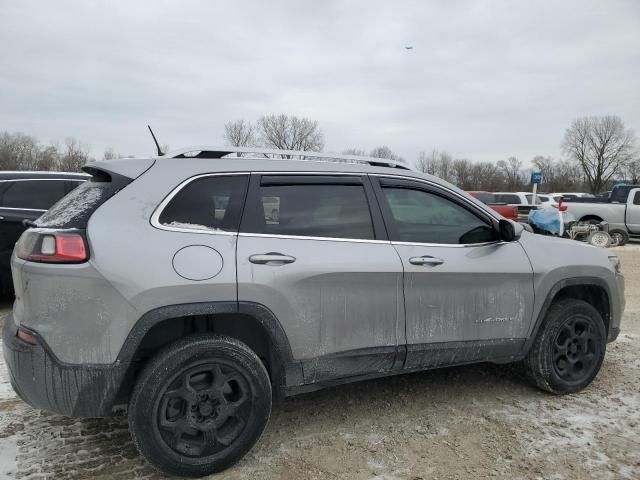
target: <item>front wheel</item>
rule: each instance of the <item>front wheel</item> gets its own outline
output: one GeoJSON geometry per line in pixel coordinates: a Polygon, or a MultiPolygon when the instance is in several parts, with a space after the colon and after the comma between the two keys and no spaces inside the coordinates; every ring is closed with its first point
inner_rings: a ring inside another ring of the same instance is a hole
{"type": "Polygon", "coordinates": [[[248,452],[263,432],[271,411],[271,387],[266,369],[256,354],[243,343],[230,337],[209,334],[184,338],[168,346],[151,359],[139,376],[129,403],[129,426],[136,447],[151,464],[165,473],[182,476],[196,477],[218,472],[232,465],[248,452]]]}
{"type": "Polygon", "coordinates": [[[606,349],[606,332],[603,319],[598,311],[587,302],[576,299],[565,299],[553,303],[549,309],[535,339],[534,343],[524,361],[525,370],[532,383],[543,390],[557,394],[573,393],[582,390],[592,382],[601,367],[606,349]]]}

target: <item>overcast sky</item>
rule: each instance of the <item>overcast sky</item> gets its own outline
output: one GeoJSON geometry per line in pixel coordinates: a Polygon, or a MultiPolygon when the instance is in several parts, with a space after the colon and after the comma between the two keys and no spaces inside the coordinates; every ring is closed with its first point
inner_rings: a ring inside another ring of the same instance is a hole
{"type": "Polygon", "coordinates": [[[457,157],[494,161],[514,155],[527,162],[536,154],[559,156],[563,132],[574,118],[587,115],[616,114],[640,136],[640,1],[414,1],[259,1],[87,2],[0,0],[0,130],[25,132],[47,142],[73,136],[89,144],[96,158],[109,146],[122,154],[147,155],[154,152],[145,124],[152,124],[161,142],[176,147],[203,144],[221,145],[224,122],[235,119],[255,119],[264,114],[285,113],[317,119],[324,132],[327,152],[387,145],[412,162],[422,150],[445,149],[457,157]]]}

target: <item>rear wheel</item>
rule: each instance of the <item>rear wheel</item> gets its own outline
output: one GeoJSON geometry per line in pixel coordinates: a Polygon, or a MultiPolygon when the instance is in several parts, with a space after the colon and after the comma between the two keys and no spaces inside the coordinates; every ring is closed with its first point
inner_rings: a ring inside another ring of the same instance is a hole
{"type": "Polygon", "coordinates": [[[552,304],[536,337],[535,341],[524,362],[525,370],[529,378],[537,387],[556,394],[573,393],[583,389],[592,382],[601,367],[606,349],[606,333],[602,317],[593,306],[581,300],[573,299],[565,299],[552,304]]]}
{"type": "Polygon", "coordinates": [[[197,477],[224,470],[245,455],[259,438],[265,427],[271,411],[271,388],[268,375],[262,362],[250,348],[233,338],[215,335],[201,335],[180,340],[158,353],[143,370],[137,382],[129,404],[129,425],[135,445],[148,461],[163,472],[175,475],[197,477]]]}

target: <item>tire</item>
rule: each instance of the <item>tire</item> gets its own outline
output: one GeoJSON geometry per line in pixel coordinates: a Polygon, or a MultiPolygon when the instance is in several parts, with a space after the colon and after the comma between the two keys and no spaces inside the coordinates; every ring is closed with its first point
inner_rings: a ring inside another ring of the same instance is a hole
{"type": "Polygon", "coordinates": [[[587,239],[588,243],[594,246],[602,248],[607,248],[611,246],[612,240],[611,236],[607,232],[601,231],[596,231],[591,233],[587,239]]]}
{"type": "Polygon", "coordinates": [[[630,238],[628,233],[624,230],[620,229],[614,229],[609,231],[609,234],[614,242],[615,243],[617,239],[617,246],[622,246],[626,245],[629,241],[630,238]]]}
{"type": "Polygon", "coordinates": [[[552,303],[537,334],[533,345],[524,361],[525,372],[532,383],[540,389],[556,394],[574,393],[580,391],[590,384],[596,376],[602,364],[606,350],[606,333],[603,319],[597,310],[587,302],[575,299],[565,299],[552,303]]]}
{"type": "Polygon", "coordinates": [[[177,476],[199,477],[224,470],[236,462],[248,452],[260,437],[268,421],[272,404],[271,386],[266,369],[256,354],[242,342],[227,336],[205,334],[184,338],[166,347],[148,362],[139,376],[129,402],[128,419],[134,443],[141,454],[154,466],[163,472],[177,476]]]}

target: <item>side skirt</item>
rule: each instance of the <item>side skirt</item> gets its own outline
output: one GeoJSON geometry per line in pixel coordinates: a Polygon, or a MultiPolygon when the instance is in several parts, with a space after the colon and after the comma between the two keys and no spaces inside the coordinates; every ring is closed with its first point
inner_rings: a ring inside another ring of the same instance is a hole
{"type": "Polygon", "coordinates": [[[301,394],[348,383],[428,370],[437,368],[485,362],[504,364],[522,359],[525,339],[510,339],[446,342],[412,345],[398,348],[388,347],[364,349],[319,357],[302,363],[305,374],[305,385],[289,385],[284,388],[284,395],[289,396],[301,394]],[[307,371],[316,373],[307,376],[307,371]]]}

